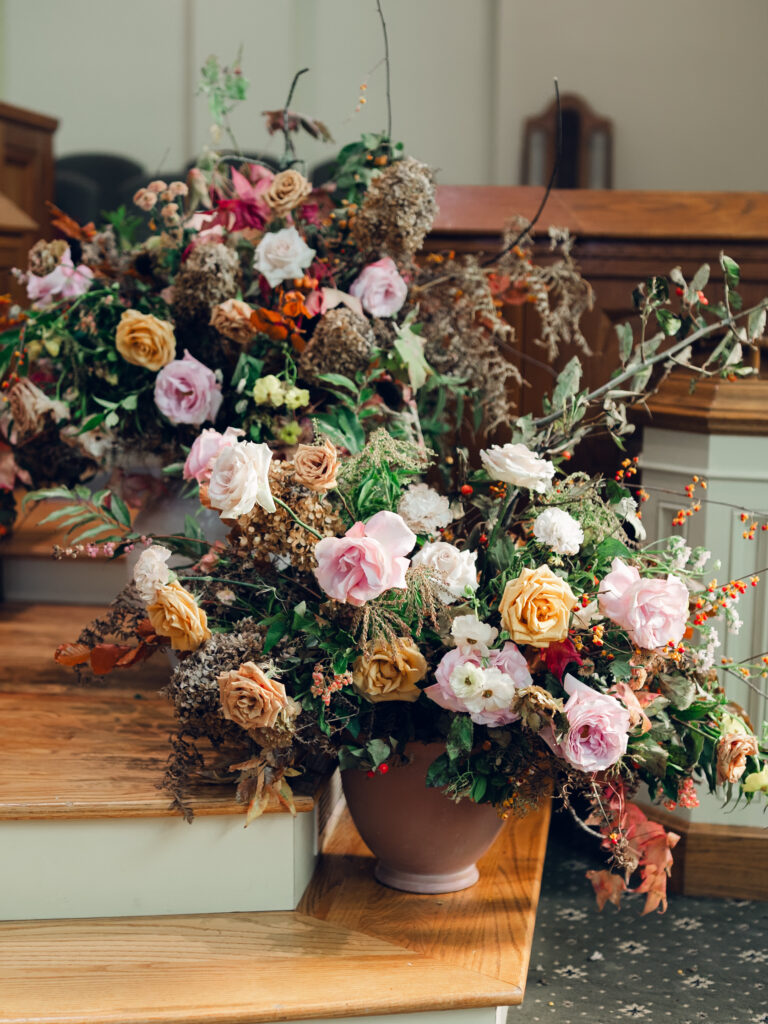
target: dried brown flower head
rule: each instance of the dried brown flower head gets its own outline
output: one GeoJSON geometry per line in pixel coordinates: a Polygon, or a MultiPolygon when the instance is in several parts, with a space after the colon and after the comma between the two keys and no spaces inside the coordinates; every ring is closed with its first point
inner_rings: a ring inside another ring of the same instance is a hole
{"type": "Polygon", "coordinates": [[[555,715],[563,711],[563,705],[562,700],[554,698],[547,690],[534,684],[527,687],[516,689],[510,709],[519,714],[525,726],[535,732],[539,731],[543,725],[552,721],[555,715]]]}
{"type": "Polygon", "coordinates": [[[433,223],[437,210],[434,179],[429,167],[412,158],[406,158],[392,164],[373,180],[360,207],[350,225],[351,234],[358,248],[365,254],[391,257],[397,262],[409,263],[422,246],[425,237],[433,223]]]}
{"type": "Polygon", "coordinates": [[[421,691],[416,684],[426,676],[428,666],[426,660],[410,637],[398,637],[396,645],[379,640],[369,652],[362,654],[355,662],[353,668],[353,684],[356,690],[373,703],[392,701],[418,701],[421,691]]]}
{"type": "Polygon", "coordinates": [[[31,248],[28,254],[28,271],[38,276],[45,276],[57,268],[68,248],[67,242],[62,239],[56,239],[51,242],[41,239],[31,248]]]}
{"type": "Polygon", "coordinates": [[[299,376],[308,383],[319,383],[319,375],[327,373],[343,374],[353,379],[358,372],[367,368],[374,342],[373,329],[366,318],[345,307],[329,310],[319,322],[299,361],[299,376]]]}
{"type": "Polygon", "coordinates": [[[254,339],[255,332],[251,322],[252,307],[247,303],[237,299],[231,298],[213,307],[209,323],[212,327],[227,338],[245,347],[254,339]]]}

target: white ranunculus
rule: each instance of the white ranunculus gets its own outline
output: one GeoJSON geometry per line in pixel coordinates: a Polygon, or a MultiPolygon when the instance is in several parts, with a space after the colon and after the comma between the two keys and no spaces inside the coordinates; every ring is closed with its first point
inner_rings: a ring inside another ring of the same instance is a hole
{"type": "Polygon", "coordinates": [[[533,530],[536,540],[545,545],[558,554],[573,555],[577,554],[584,539],[583,531],[579,522],[563,509],[555,508],[546,508],[535,520],[533,530]]]}
{"type": "Polygon", "coordinates": [[[508,709],[515,694],[516,687],[513,678],[496,667],[480,668],[466,664],[456,668],[450,677],[450,684],[455,693],[464,703],[470,715],[474,715],[508,709]]]}
{"type": "Polygon", "coordinates": [[[498,629],[486,623],[482,622],[473,614],[456,616],[452,621],[451,633],[457,647],[464,650],[473,648],[479,650],[483,656],[487,656],[490,647],[498,637],[498,629]]]}
{"type": "Polygon", "coordinates": [[[504,482],[514,486],[527,488],[538,493],[543,493],[550,487],[555,468],[552,462],[539,458],[522,443],[508,443],[502,446],[495,445],[479,453],[485,470],[492,479],[504,482]]]}
{"type": "Polygon", "coordinates": [[[407,524],[415,533],[423,535],[433,535],[450,523],[453,517],[449,500],[425,483],[418,483],[408,487],[401,498],[397,511],[407,524]]]}
{"type": "Polygon", "coordinates": [[[308,246],[294,226],[265,234],[256,248],[253,262],[254,268],[266,278],[270,287],[274,288],[285,280],[303,277],[306,270],[310,265],[315,255],[315,250],[308,246]]]}
{"type": "Polygon", "coordinates": [[[464,596],[468,586],[472,592],[477,589],[476,552],[460,549],[446,542],[440,541],[427,544],[412,558],[413,565],[424,565],[434,570],[437,576],[438,597],[446,604],[450,604],[464,596]]]}
{"type": "Polygon", "coordinates": [[[133,574],[136,587],[141,598],[147,605],[155,601],[158,589],[169,582],[170,572],[167,562],[172,552],[164,546],[154,544],[142,552],[135,565],[133,574]]]}
{"type": "Polygon", "coordinates": [[[266,443],[241,442],[223,449],[213,463],[209,485],[208,496],[211,506],[220,511],[220,519],[236,519],[251,512],[257,504],[267,512],[275,512],[275,506],[269,486],[268,476],[272,453],[266,443]]]}

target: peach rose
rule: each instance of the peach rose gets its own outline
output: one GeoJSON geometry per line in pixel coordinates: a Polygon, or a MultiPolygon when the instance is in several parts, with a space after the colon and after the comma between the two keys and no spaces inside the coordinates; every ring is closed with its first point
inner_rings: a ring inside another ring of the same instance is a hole
{"type": "Polygon", "coordinates": [[[575,597],[566,581],[555,575],[548,566],[541,566],[534,570],[525,567],[519,576],[506,584],[499,608],[502,624],[516,644],[528,644],[535,647],[546,647],[551,643],[564,640],[567,636],[570,614],[576,602],[575,597]]]}
{"type": "Polygon", "coordinates": [[[250,320],[253,309],[248,303],[234,298],[229,299],[213,308],[209,323],[221,334],[231,340],[243,346],[247,346],[254,337],[255,332],[250,320]]]}
{"type": "Polygon", "coordinates": [[[172,323],[129,308],[123,313],[116,332],[116,349],[127,362],[156,372],[172,361],[175,356],[176,344],[172,323]]]}
{"type": "Polygon", "coordinates": [[[310,182],[298,171],[290,169],[277,173],[270,186],[264,194],[265,200],[274,213],[281,216],[285,215],[303,202],[309,195],[312,190],[310,182]]]}
{"type": "Polygon", "coordinates": [[[274,728],[281,711],[289,706],[290,699],[287,695],[283,684],[267,676],[265,672],[253,662],[247,662],[240,665],[239,669],[223,672],[217,678],[224,717],[247,730],[262,728],[274,728]]]}
{"type": "Polygon", "coordinates": [[[353,684],[356,690],[373,703],[398,700],[412,702],[417,700],[421,691],[416,685],[427,674],[427,661],[411,639],[401,637],[398,647],[380,641],[376,643],[370,655],[361,655],[353,664],[353,684]]]}
{"type": "Polygon", "coordinates": [[[729,732],[720,738],[717,749],[717,779],[719,784],[738,782],[746,770],[747,757],[758,757],[758,742],[755,736],[745,732],[729,732]]]}
{"type": "Polygon", "coordinates": [[[147,611],[151,624],[157,635],[170,638],[172,649],[184,651],[193,651],[211,637],[206,614],[196,603],[193,596],[175,581],[161,586],[157,589],[154,602],[148,606],[147,611]]]}
{"type": "Polygon", "coordinates": [[[322,445],[310,445],[300,444],[293,459],[294,473],[294,480],[314,492],[323,492],[335,487],[337,473],[341,464],[335,446],[326,438],[322,445]]]}

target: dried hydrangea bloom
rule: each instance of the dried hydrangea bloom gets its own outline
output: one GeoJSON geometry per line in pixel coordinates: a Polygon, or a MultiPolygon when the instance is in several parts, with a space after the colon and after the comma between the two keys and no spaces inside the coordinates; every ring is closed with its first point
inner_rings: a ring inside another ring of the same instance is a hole
{"type": "Polygon", "coordinates": [[[351,378],[368,366],[374,342],[374,335],[370,324],[365,317],[360,316],[346,307],[331,309],[321,318],[299,361],[299,376],[308,383],[319,383],[319,375],[327,373],[342,374],[351,378]]]}
{"type": "Polygon", "coordinates": [[[430,167],[410,157],[392,164],[373,180],[360,207],[350,225],[353,240],[361,252],[378,256],[390,256],[397,262],[409,263],[422,246],[425,237],[432,225],[437,211],[434,180],[430,167]]]}

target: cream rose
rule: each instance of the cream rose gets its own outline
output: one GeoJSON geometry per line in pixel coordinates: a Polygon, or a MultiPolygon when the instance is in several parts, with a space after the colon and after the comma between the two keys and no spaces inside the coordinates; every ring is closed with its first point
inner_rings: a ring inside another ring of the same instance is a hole
{"type": "Polygon", "coordinates": [[[301,173],[293,169],[289,169],[276,174],[271,184],[263,196],[264,200],[277,215],[283,216],[298,206],[308,197],[312,190],[312,185],[301,173]]]}
{"type": "Polygon", "coordinates": [[[236,519],[251,512],[257,504],[266,511],[272,513],[276,507],[270,491],[268,475],[272,454],[266,443],[240,442],[222,449],[213,464],[207,492],[207,500],[210,506],[220,511],[220,519],[236,519]]]}
{"type": "Polygon", "coordinates": [[[502,624],[516,644],[528,644],[535,647],[547,647],[551,643],[564,640],[567,636],[570,614],[576,600],[567,582],[554,574],[548,566],[541,566],[534,570],[525,567],[519,576],[507,582],[499,607],[502,624]]]}
{"type": "Polygon", "coordinates": [[[747,761],[748,757],[758,758],[758,742],[756,737],[745,730],[725,733],[719,740],[717,750],[717,779],[719,784],[738,782],[746,770],[747,761]]]}
{"type": "Polygon", "coordinates": [[[232,298],[214,307],[211,314],[210,325],[222,335],[242,346],[248,345],[256,333],[250,318],[253,311],[252,307],[246,302],[232,298]]]}
{"type": "Polygon", "coordinates": [[[160,370],[171,362],[176,354],[176,339],[173,332],[173,324],[146,313],[140,313],[135,309],[127,309],[120,318],[115,337],[115,347],[126,362],[138,366],[143,366],[145,370],[160,370]]]}
{"type": "Polygon", "coordinates": [[[170,638],[172,649],[184,651],[193,651],[211,637],[206,614],[196,603],[193,596],[176,581],[160,586],[156,592],[154,601],[147,608],[148,615],[153,628],[157,635],[170,638]]]}
{"type": "Polygon", "coordinates": [[[414,565],[425,565],[435,571],[438,595],[443,603],[450,604],[465,596],[468,587],[473,593],[477,588],[476,552],[460,549],[453,545],[443,541],[425,544],[412,560],[414,565]]]}
{"type": "Polygon", "coordinates": [[[142,552],[135,565],[133,575],[136,588],[142,600],[147,604],[153,603],[160,588],[168,583],[170,571],[167,562],[171,555],[171,550],[161,545],[153,544],[142,552]]]}
{"type": "Polygon", "coordinates": [[[496,445],[480,452],[481,460],[486,471],[491,479],[502,481],[514,486],[527,488],[538,493],[543,493],[549,488],[555,469],[553,463],[539,458],[522,443],[508,443],[500,447],[496,445]]]}
{"type": "Polygon", "coordinates": [[[237,669],[220,674],[217,679],[222,709],[224,717],[247,730],[262,728],[274,728],[281,711],[289,706],[289,699],[283,684],[269,676],[253,662],[246,662],[237,669]]]}
{"type": "Polygon", "coordinates": [[[376,643],[370,655],[361,655],[353,664],[353,684],[356,690],[372,702],[398,701],[415,702],[422,692],[416,685],[427,674],[427,662],[411,638],[399,638],[398,647],[384,642],[376,643]]]}
{"type": "Polygon", "coordinates": [[[302,277],[315,256],[315,250],[310,248],[295,228],[291,227],[265,234],[257,246],[253,260],[254,269],[265,277],[270,287],[274,288],[285,280],[302,277]]]}
{"type": "Polygon", "coordinates": [[[322,445],[299,445],[293,459],[293,475],[296,482],[317,493],[324,492],[336,487],[336,477],[341,464],[336,447],[326,438],[322,445]]]}

